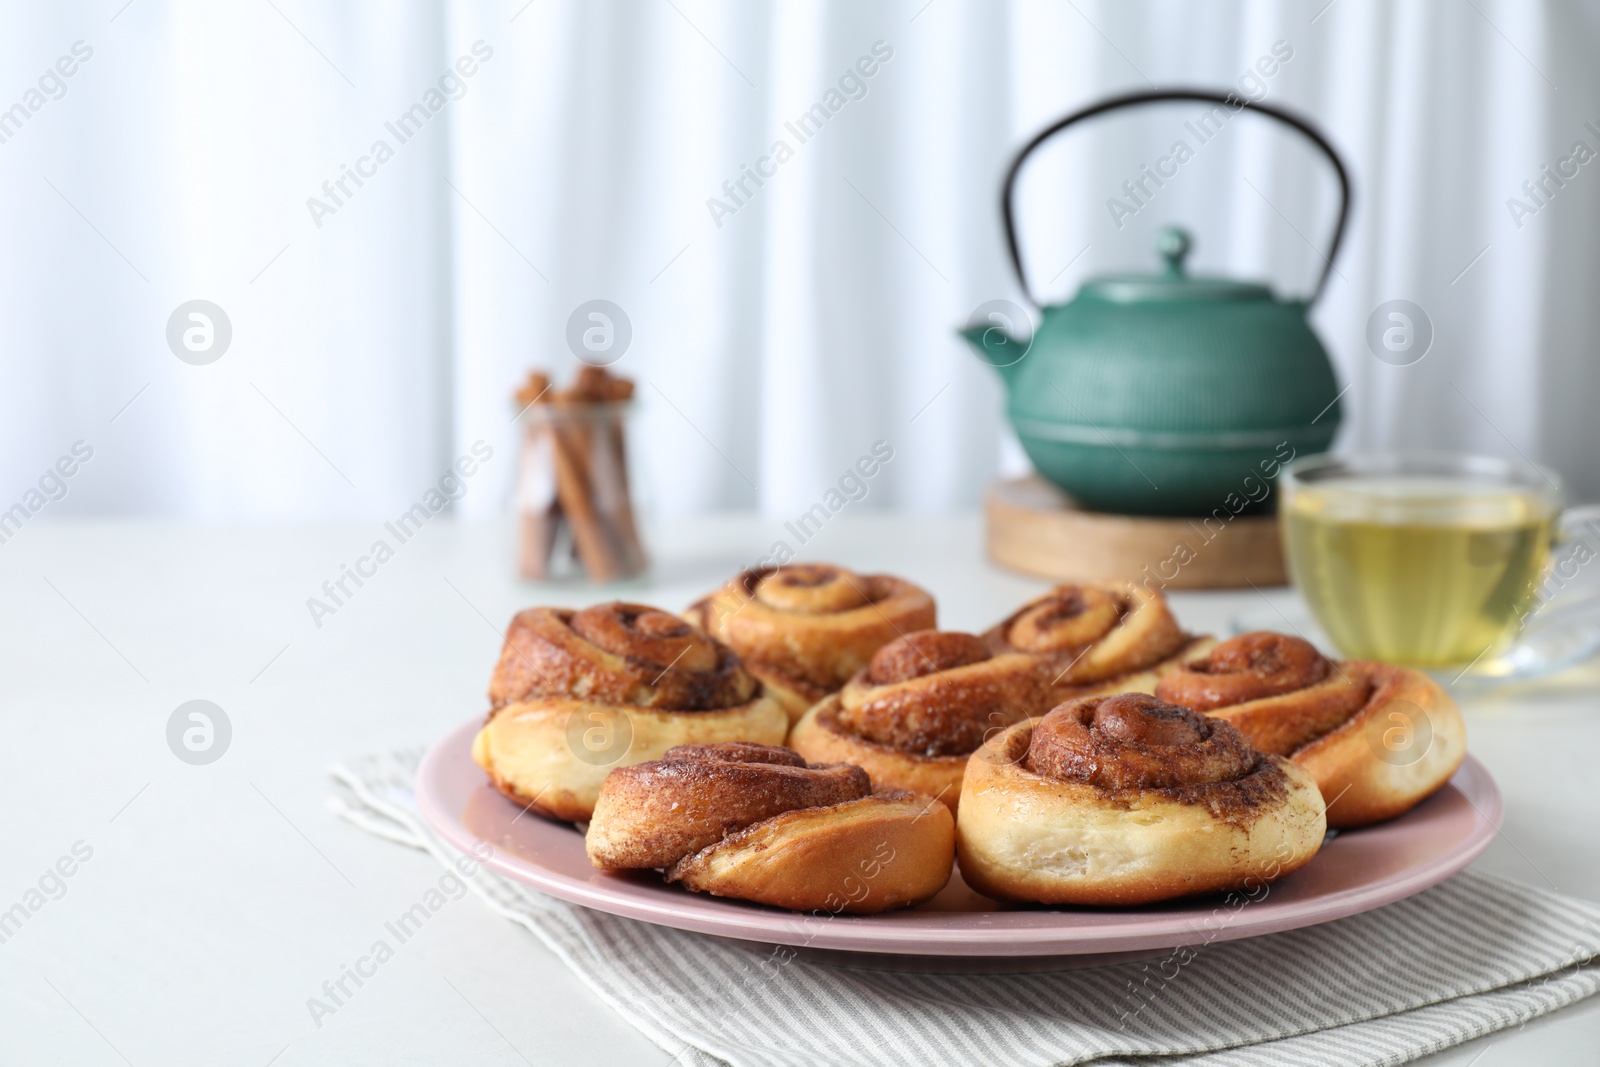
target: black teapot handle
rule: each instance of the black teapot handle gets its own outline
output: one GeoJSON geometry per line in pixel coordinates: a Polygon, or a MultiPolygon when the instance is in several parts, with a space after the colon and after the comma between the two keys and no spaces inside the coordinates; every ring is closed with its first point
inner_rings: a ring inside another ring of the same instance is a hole
{"type": "Polygon", "coordinates": [[[1325,267],[1307,302],[1308,306],[1318,299],[1325,287],[1345,234],[1351,198],[1350,184],[1344,164],[1326,139],[1308,122],[1285,110],[1249,101],[1234,94],[1224,95],[1204,90],[1179,89],[1135,93],[1108,99],[1069,115],[1041,131],[1016,156],[1008,171],[1002,188],[1001,203],[1004,226],[1011,262],[1024,294],[1037,306],[1042,306],[1030,290],[1023,267],[1015,231],[1013,198],[1016,181],[1025,160],[1046,140],[1070,126],[1102,113],[1145,104],[1176,101],[1195,101],[1219,104],[1238,110],[1255,111],[1289,126],[1301,133],[1323,153],[1330,163],[1338,181],[1341,200],[1332,238],[1324,259],[1325,267]]]}

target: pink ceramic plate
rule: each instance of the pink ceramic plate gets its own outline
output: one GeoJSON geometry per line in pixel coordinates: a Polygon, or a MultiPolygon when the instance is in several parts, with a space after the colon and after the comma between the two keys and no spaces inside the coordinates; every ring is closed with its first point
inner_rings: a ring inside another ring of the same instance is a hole
{"type": "Polygon", "coordinates": [[[1260,899],[1231,908],[1218,896],[1132,909],[1004,907],[975,894],[956,876],[939,896],[917,908],[868,917],[800,915],[748,903],[692,893],[649,874],[621,876],[600,873],[587,862],[581,835],[574,828],[532,816],[491,788],[469,754],[480,719],[453,730],[432,748],[420,766],[416,790],[420,810],[434,829],[463,851],[481,839],[495,849],[489,867],[550,895],[594,909],[652,923],[734,939],[842,952],[865,964],[870,956],[965,957],[971,970],[976,957],[1056,957],[1136,953],[1283,931],[1353,915],[1415,894],[1462,870],[1487,847],[1501,825],[1501,796],[1486,770],[1470,756],[1448,786],[1407,814],[1385,825],[1338,834],[1305,868],[1275,884],[1260,899]]]}

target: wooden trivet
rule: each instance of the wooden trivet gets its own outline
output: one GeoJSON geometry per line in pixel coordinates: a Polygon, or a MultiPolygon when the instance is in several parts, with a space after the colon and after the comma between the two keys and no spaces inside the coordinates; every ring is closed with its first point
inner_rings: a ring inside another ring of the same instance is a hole
{"type": "Polygon", "coordinates": [[[985,497],[986,543],[988,556],[1000,565],[1034,575],[1063,581],[1130,580],[1158,589],[1236,588],[1287,584],[1277,516],[1230,516],[1224,507],[1211,517],[1175,518],[1118,515],[1080,510],[1063,491],[1035,476],[995,483],[985,497]]]}

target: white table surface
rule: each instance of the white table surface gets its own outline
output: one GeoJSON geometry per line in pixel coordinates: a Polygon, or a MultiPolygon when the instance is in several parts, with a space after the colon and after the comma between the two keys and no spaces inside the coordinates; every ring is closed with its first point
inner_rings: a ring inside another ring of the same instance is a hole
{"type": "MultiPolygon", "coordinates": [[[[383,532],[378,524],[267,527],[34,521],[0,549],[0,809],[6,813],[0,863],[0,910],[11,907],[79,840],[94,852],[0,949],[0,1064],[189,1064],[666,1064],[670,1058],[612,1013],[527,932],[493,916],[469,897],[448,904],[333,1016],[315,1025],[305,1002],[369,947],[440,873],[431,859],[348,827],[324,809],[327,764],[365,751],[423,743],[485,709],[484,690],[509,616],[529,603],[581,604],[620,595],[676,609],[767,552],[781,524],[742,516],[666,525],[655,539],[657,566],[651,579],[609,588],[520,582],[512,576],[510,524],[458,525],[435,519],[318,629],[304,603],[383,532]],[[200,697],[221,705],[233,724],[231,747],[217,763],[191,767],[167,749],[166,722],[179,703],[200,697]]],[[[1590,667],[1537,690],[1464,699],[1473,752],[1492,770],[1506,797],[1506,828],[1477,865],[1482,869],[1600,900],[1600,796],[1594,764],[1600,749],[1600,671],[1590,667]]],[[[925,519],[840,515],[800,555],[906,575],[934,591],[945,627],[980,629],[1047,584],[1009,575],[982,561],[977,519],[925,519]]],[[[1600,1051],[1600,999],[1593,999],[1513,1031],[1487,1037],[1425,1062],[1461,1065],[1595,1063],[1600,1051]]],[[[1190,629],[1222,632],[1232,614],[1262,601],[1254,592],[1176,595],[1177,612],[1190,629]]]]}

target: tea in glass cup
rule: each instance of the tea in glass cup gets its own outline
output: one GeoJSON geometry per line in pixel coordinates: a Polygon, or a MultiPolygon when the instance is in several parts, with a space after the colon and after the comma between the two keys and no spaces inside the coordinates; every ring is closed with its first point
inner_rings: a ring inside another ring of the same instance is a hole
{"type": "Polygon", "coordinates": [[[1427,668],[1467,665],[1511,645],[1537,600],[1561,517],[1562,488],[1557,476],[1537,465],[1446,453],[1412,453],[1307,457],[1286,467],[1281,479],[1283,537],[1290,576],[1330,639],[1345,655],[1427,668]]]}

